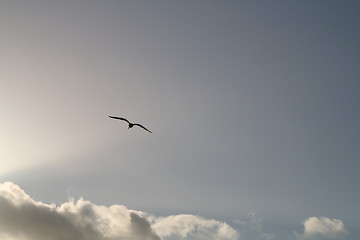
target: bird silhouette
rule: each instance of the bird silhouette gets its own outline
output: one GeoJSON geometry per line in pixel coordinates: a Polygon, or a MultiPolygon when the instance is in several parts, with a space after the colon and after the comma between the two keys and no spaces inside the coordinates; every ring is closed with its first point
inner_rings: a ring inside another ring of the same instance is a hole
{"type": "Polygon", "coordinates": [[[151,133],[153,133],[145,127],[140,124],[136,123],[132,123],[126,119],[121,117],[109,116],[109,117],[114,119],[126,121],[128,124],[128,129],[132,128],[134,126],[138,126],[151,133]]]}

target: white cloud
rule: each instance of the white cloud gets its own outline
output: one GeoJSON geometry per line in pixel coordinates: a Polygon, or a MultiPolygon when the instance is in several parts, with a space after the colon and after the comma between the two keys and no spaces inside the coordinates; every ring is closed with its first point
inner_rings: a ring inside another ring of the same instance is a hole
{"type": "Polygon", "coordinates": [[[152,225],[154,229],[161,237],[174,236],[178,236],[185,240],[188,236],[192,239],[203,239],[226,240],[238,239],[238,234],[232,227],[225,223],[219,221],[206,219],[199,216],[189,215],[181,214],[183,215],[178,215],[155,219],[152,225]]]}
{"type": "Polygon", "coordinates": [[[304,233],[301,235],[295,235],[300,239],[304,239],[306,240],[324,238],[329,239],[333,239],[341,237],[347,234],[347,231],[342,221],[338,219],[333,218],[321,217],[311,217],[303,221],[304,229],[304,233]]]}
{"type": "Polygon", "coordinates": [[[94,204],[81,198],[77,202],[71,201],[65,202],[60,206],[50,205],[35,201],[16,185],[10,182],[0,184],[0,239],[7,240],[111,240],[117,239],[126,240],[156,240],[165,239],[169,236],[176,237],[171,239],[185,239],[188,237],[204,239],[231,240],[238,239],[238,233],[230,226],[226,223],[191,215],[179,215],[159,218],[148,215],[140,211],[131,210],[124,206],[120,205],[115,205],[108,207],[94,204]]]}

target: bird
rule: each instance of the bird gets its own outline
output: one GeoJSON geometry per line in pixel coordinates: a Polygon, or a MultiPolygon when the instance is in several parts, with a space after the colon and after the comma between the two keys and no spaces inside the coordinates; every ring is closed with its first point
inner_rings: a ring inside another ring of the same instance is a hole
{"type": "Polygon", "coordinates": [[[128,129],[132,128],[134,126],[138,126],[151,133],[153,133],[145,127],[140,124],[136,123],[132,123],[126,119],[121,117],[109,116],[109,117],[114,119],[126,121],[128,124],[128,129]]]}

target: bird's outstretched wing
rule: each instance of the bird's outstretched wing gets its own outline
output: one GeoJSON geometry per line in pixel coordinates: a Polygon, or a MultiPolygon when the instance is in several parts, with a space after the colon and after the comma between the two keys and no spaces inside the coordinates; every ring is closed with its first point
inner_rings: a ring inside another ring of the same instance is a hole
{"type": "Polygon", "coordinates": [[[138,126],[151,133],[153,133],[145,127],[140,124],[133,124],[134,126],[138,126]]]}
{"type": "Polygon", "coordinates": [[[127,119],[119,117],[109,116],[109,117],[114,119],[126,121],[126,122],[130,123],[127,119]]]}

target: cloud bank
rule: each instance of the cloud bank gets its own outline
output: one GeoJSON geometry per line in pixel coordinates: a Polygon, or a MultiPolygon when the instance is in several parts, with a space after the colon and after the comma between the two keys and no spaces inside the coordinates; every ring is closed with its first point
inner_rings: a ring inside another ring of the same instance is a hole
{"type": "Polygon", "coordinates": [[[95,204],[81,198],[77,201],[71,200],[58,206],[47,204],[34,200],[15,184],[10,182],[0,183],[0,240],[7,240],[175,240],[179,239],[188,240],[261,240],[288,239],[307,240],[344,239],[348,234],[342,221],[334,218],[318,217],[311,217],[302,222],[305,231],[301,234],[295,233],[291,236],[283,237],[274,233],[263,232],[260,219],[255,212],[250,212],[248,221],[234,221],[238,226],[237,230],[224,222],[193,215],[184,214],[161,217],[154,216],[141,211],[132,210],[122,205],[103,206],[95,204]]]}
{"type": "Polygon", "coordinates": [[[66,202],[59,206],[51,205],[36,201],[29,196],[18,186],[10,182],[6,182],[0,185],[0,239],[5,240],[116,240],[159,240],[168,238],[175,239],[203,239],[226,240],[236,240],[239,236],[238,232],[226,223],[193,215],[177,215],[165,217],[155,217],[140,211],[131,210],[124,206],[120,205],[114,205],[109,207],[97,205],[81,198],[76,202],[72,200],[66,202]]]}

